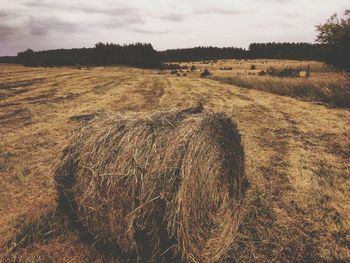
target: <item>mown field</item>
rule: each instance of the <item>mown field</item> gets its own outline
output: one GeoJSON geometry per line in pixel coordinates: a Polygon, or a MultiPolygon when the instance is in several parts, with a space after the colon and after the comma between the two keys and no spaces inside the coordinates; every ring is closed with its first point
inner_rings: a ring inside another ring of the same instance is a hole
{"type": "MultiPolygon", "coordinates": [[[[189,107],[201,101],[208,112],[225,111],[237,124],[242,137],[246,161],[246,173],[250,184],[244,202],[245,213],[235,247],[231,249],[232,259],[241,262],[347,262],[350,258],[350,111],[347,107],[334,107],[314,100],[306,101],[286,94],[278,95],[262,90],[240,87],[231,82],[219,81],[213,77],[233,77],[240,74],[244,77],[257,77],[249,74],[251,65],[255,63],[257,70],[270,65],[282,67],[290,63],[298,66],[301,62],[285,61],[264,61],[224,61],[211,64],[185,63],[189,65],[195,64],[198,70],[194,72],[182,72],[178,75],[163,71],[134,69],[125,67],[65,68],[29,68],[16,65],[0,65],[0,259],[5,262],[98,262],[108,259],[89,243],[82,242],[75,230],[67,222],[66,218],[56,211],[56,194],[52,171],[58,156],[67,143],[71,132],[80,125],[84,116],[107,110],[123,112],[142,111],[189,107]],[[199,78],[199,70],[207,67],[215,74],[208,78],[199,78]],[[225,62],[234,69],[225,71],[220,70],[225,62]]],[[[303,62],[304,66],[311,64],[312,71],[310,81],[344,82],[346,77],[338,73],[331,72],[318,62],[303,62]]],[[[121,260],[108,258],[111,262],[121,260]]]]}

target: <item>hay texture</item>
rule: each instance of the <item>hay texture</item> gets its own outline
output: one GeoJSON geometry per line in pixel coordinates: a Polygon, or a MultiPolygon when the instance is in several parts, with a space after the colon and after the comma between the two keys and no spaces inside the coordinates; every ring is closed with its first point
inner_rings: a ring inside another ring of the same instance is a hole
{"type": "Polygon", "coordinates": [[[111,114],[102,114],[77,131],[64,151],[55,172],[60,204],[74,216],[93,237],[96,243],[111,244],[124,255],[137,258],[142,262],[170,261],[171,256],[187,262],[221,262],[225,260],[228,250],[234,244],[240,217],[240,202],[244,193],[244,158],[239,134],[234,123],[224,113],[203,113],[199,107],[183,110],[125,115],[111,114]]]}

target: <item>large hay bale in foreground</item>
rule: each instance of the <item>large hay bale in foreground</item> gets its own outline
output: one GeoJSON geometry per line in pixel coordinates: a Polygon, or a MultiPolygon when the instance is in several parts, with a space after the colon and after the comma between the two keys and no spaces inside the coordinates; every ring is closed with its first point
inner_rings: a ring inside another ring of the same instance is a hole
{"type": "Polygon", "coordinates": [[[234,243],[240,217],[240,203],[244,190],[244,158],[239,134],[236,127],[224,113],[201,113],[192,109],[145,114],[126,115],[110,114],[101,115],[75,133],[69,145],[64,151],[60,162],[56,168],[55,177],[59,195],[59,202],[75,216],[98,243],[111,244],[117,249],[129,256],[135,255],[143,261],[156,261],[165,256],[169,259],[170,254],[189,262],[219,262],[225,259],[230,246],[234,243]]]}

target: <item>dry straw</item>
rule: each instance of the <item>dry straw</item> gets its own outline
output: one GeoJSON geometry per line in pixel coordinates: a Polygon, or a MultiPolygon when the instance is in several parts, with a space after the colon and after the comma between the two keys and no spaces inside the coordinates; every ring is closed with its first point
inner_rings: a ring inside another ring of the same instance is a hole
{"type": "Polygon", "coordinates": [[[234,243],[240,219],[240,205],[244,191],[245,180],[243,151],[236,125],[223,113],[203,113],[201,107],[182,110],[124,115],[112,114],[101,114],[77,131],[64,151],[55,172],[60,204],[81,223],[97,244],[111,244],[126,257],[137,259],[143,262],[169,261],[171,257],[190,262],[221,262],[225,260],[229,249],[234,243]]]}

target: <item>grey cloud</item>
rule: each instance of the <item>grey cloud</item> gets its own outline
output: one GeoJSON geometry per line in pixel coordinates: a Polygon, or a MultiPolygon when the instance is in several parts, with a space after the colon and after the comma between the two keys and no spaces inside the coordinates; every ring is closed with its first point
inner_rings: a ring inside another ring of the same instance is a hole
{"type": "Polygon", "coordinates": [[[93,13],[109,15],[113,16],[116,15],[126,16],[129,15],[137,15],[137,13],[138,13],[136,9],[129,7],[118,7],[112,8],[104,7],[106,8],[96,7],[84,7],[80,8],[76,8],[76,10],[80,10],[83,11],[87,13],[93,13]]]}
{"type": "Polygon", "coordinates": [[[303,16],[303,15],[297,12],[286,12],[284,15],[289,18],[302,18],[303,16]]]}
{"type": "Polygon", "coordinates": [[[52,1],[32,0],[33,1],[28,1],[23,4],[25,7],[30,8],[36,8],[34,9],[42,8],[59,10],[62,9],[70,9],[78,7],[71,1],[60,1],[56,2],[52,1]]]}
{"type": "Polygon", "coordinates": [[[211,11],[212,13],[228,15],[241,14],[245,12],[247,11],[234,9],[229,9],[217,7],[214,7],[211,11]]]}
{"type": "Polygon", "coordinates": [[[143,24],[144,22],[143,18],[138,16],[129,16],[127,17],[117,17],[96,23],[93,23],[92,26],[99,27],[103,27],[109,29],[125,27],[127,26],[139,24],[143,24]]]}
{"type": "Polygon", "coordinates": [[[0,10],[0,18],[8,17],[8,12],[4,11],[5,10],[0,10]]]}
{"type": "Polygon", "coordinates": [[[169,13],[165,15],[160,16],[157,18],[163,21],[178,22],[182,22],[187,19],[194,15],[207,15],[211,14],[222,15],[238,15],[243,14],[250,13],[253,11],[246,8],[235,8],[224,6],[215,6],[207,5],[203,4],[202,6],[192,6],[192,10],[185,12],[179,12],[169,13]]]}
{"type": "Polygon", "coordinates": [[[291,28],[295,27],[295,24],[286,22],[278,22],[280,23],[275,23],[278,24],[280,27],[285,28],[291,28]]]}
{"type": "Polygon", "coordinates": [[[22,36],[42,36],[47,35],[51,32],[60,33],[70,33],[79,30],[79,31],[83,30],[76,25],[62,20],[54,17],[43,18],[31,16],[24,19],[17,20],[7,19],[0,19],[0,39],[16,39],[22,36]]]}
{"type": "Polygon", "coordinates": [[[75,4],[71,2],[63,2],[65,1],[58,2],[36,1],[31,1],[24,4],[29,8],[40,8],[57,10],[61,10],[69,12],[75,12],[79,11],[92,14],[101,14],[108,15],[112,16],[117,15],[125,16],[130,15],[137,15],[137,9],[127,6],[119,7],[107,5],[84,5],[83,6],[75,4]]]}
{"type": "Polygon", "coordinates": [[[19,26],[19,24],[17,20],[16,13],[12,10],[0,10],[0,40],[5,40],[11,39],[17,36],[21,32],[19,26]]]}
{"type": "Polygon", "coordinates": [[[148,34],[165,34],[171,32],[170,30],[155,30],[145,29],[137,28],[133,28],[130,30],[137,33],[148,34]]]}
{"type": "Polygon", "coordinates": [[[23,15],[23,10],[18,8],[19,9],[11,8],[6,8],[6,7],[1,10],[0,11],[0,20],[1,24],[4,20],[6,23],[11,22],[12,22],[20,17],[24,16],[23,15]]]}
{"type": "Polygon", "coordinates": [[[63,9],[68,9],[73,7],[72,5],[68,3],[63,1],[57,2],[51,2],[36,0],[32,0],[34,1],[29,1],[23,4],[25,7],[33,9],[56,9],[54,10],[63,9]]]}
{"type": "Polygon", "coordinates": [[[62,33],[73,32],[77,30],[77,26],[74,24],[66,22],[56,18],[52,17],[53,18],[40,19],[32,18],[30,19],[28,24],[25,25],[28,29],[31,35],[38,35],[36,36],[46,35],[50,33],[51,32],[60,32],[62,33]]]}
{"type": "Polygon", "coordinates": [[[0,26],[0,40],[4,40],[10,38],[15,35],[16,29],[12,26],[4,24],[1,23],[0,26]]]}
{"type": "Polygon", "coordinates": [[[118,28],[143,23],[142,17],[137,14],[137,10],[128,6],[120,7],[116,7],[105,5],[98,5],[95,7],[88,5],[78,6],[70,3],[71,1],[52,2],[44,1],[30,1],[23,4],[19,4],[16,8],[12,8],[7,10],[0,10],[0,36],[2,39],[7,38],[15,38],[21,35],[34,36],[45,36],[51,33],[72,33],[90,30],[92,28],[103,28],[107,29],[118,28]],[[102,16],[89,16],[89,14],[102,14],[102,16]],[[78,10],[83,13],[77,15],[78,10]]]}
{"type": "Polygon", "coordinates": [[[202,8],[200,9],[195,11],[195,14],[201,15],[210,14],[229,15],[236,15],[248,13],[252,12],[251,10],[245,9],[239,9],[223,7],[209,7],[204,9],[202,8]]]}
{"type": "Polygon", "coordinates": [[[177,22],[181,22],[184,21],[185,17],[185,15],[177,13],[175,14],[170,14],[162,16],[159,18],[162,20],[177,22]]]}

